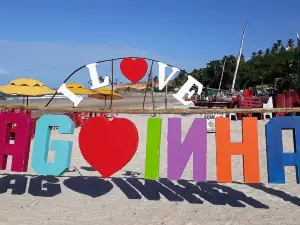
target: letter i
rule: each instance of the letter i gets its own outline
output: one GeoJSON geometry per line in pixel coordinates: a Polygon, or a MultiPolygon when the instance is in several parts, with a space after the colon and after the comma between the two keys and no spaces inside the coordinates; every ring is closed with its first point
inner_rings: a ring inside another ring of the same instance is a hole
{"type": "Polygon", "coordinates": [[[159,177],[160,152],[161,136],[161,123],[162,119],[160,118],[148,118],[147,133],[146,155],[145,170],[145,179],[154,180],[158,179],[159,177]]]}

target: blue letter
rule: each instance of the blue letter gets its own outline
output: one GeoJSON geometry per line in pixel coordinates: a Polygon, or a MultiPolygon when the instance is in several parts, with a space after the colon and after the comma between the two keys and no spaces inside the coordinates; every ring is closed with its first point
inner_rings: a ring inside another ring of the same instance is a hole
{"type": "Polygon", "coordinates": [[[300,177],[300,146],[298,146],[300,143],[300,117],[294,116],[290,116],[288,117],[276,117],[269,121],[266,127],[266,139],[267,149],[268,171],[268,177],[269,183],[279,183],[284,184],[285,182],[284,166],[296,166],[296,170],[297,182],[299,185],[300,177]],[[283,153],[282,130],[284,129],[293,129],[294,151],[295,153],[283,153]]]}
{"type": "Polygon", "coordinates": [[[51,127],[55,126],[58,127],[58,133],[63,134],[74,134],[74,124],[71,119],[67,116],[63,115],[43,115],[37,122],[34,140],[32,158],[31,164],[33,169],[39,174],[44,175],[52,175],[57,176],[62,174],[70,167],[72,147],[72,141],[68,141],[56,140],[51,141],[50,150],[55,151],[55,159],[53,164],[48,162],[48,155],[49,145],[50,139],[51,127]]]}

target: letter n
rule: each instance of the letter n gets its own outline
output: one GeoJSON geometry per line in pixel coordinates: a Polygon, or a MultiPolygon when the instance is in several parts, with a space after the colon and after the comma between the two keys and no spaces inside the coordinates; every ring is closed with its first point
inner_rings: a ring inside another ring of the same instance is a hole
{"type": "Polygon", "coordinates": [[[207,125],[206,119],[198,118],[194,120],[190,129],[187,134],[182,144],[181,141],[181,118],[170,118],[168,121],[168,180],[178,180],[180,179],[187,164],[193,152],[193,179],[196,181],[206,181],[206,163],[207,141],[206,137],[207,125]]]}

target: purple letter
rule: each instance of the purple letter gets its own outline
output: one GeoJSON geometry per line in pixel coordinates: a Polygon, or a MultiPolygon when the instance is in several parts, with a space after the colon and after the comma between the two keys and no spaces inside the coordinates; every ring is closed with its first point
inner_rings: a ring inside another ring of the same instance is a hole
{"type": "Polygon", "coordinates": [[[206,164],[207,142],[206,131],[207,133],[207,126],[206,119],[198,118],[194,120],[190,129],[187,134],[182,144],[181,141],[181,118],[169,118],[168,123],[168,180],[178,180],[180,179],[189,159],[193,152],[193,179],[196,181],[206,181],[206,164]]]}

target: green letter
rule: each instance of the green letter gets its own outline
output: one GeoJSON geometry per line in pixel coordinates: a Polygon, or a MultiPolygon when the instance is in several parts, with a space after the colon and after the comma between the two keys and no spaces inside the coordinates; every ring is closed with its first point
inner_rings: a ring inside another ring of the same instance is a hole
{"type": "Polygon", "coordinates": [[[148,118],[147,135],[146,153],[145,172],[145,179],[155,180],[159,178],[159,170],[160,154],[161,134],[161,123],[162,119],[160,118],[148,118]]]}

